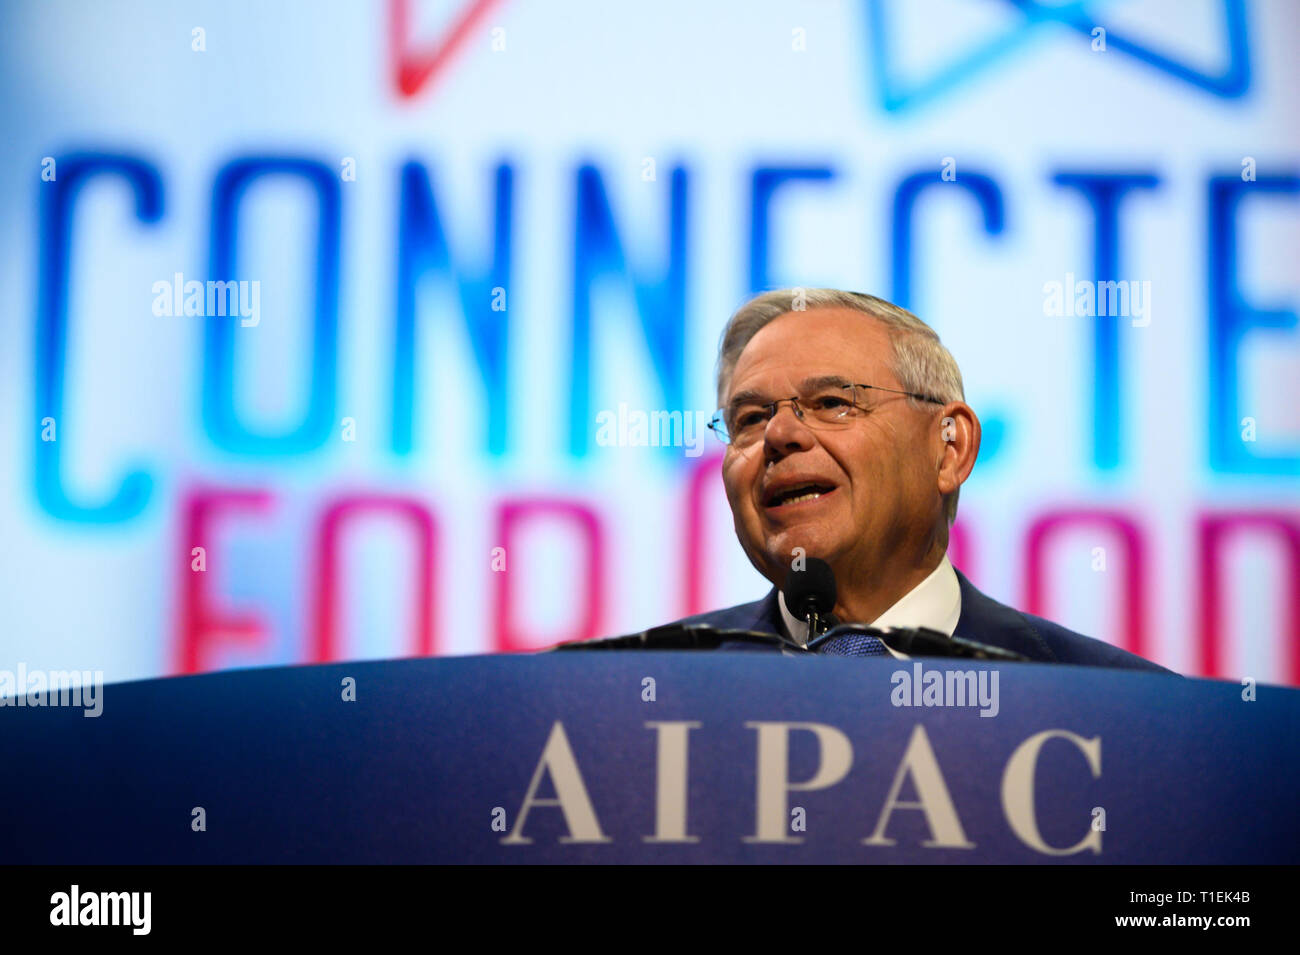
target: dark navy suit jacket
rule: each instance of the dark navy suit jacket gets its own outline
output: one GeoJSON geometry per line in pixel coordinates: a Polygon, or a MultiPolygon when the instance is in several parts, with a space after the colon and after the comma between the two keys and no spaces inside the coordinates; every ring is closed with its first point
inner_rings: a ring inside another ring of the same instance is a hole
{"type": "MultiPolygon", "coordinates": [[[[961,612],[953,635],[1017,652],[1036,662],[1055,662],[1089,666],[1118,667],[1172,673],[1150,661],[1101,641],[1081,635],[1043,618],[1021,612],[996,601],[979,591],[960,571],[956,571],[961,591],[961,612]]],[[[688,617],[678,623],[707,625],[719,629],[735,629],[777,634],[785,633],[775,586],[762,600],[688,617]]]]}

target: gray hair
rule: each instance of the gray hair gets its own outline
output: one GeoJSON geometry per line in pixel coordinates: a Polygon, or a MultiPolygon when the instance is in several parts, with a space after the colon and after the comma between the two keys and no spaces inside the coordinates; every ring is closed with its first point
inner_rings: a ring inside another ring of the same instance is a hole
{"type": "MultiPolygon", "coordinates": [[[[887,366],[904,390],[928,395],[946,402],[964,400],[964,389],[959,367],[934,330],[914,314],[881,298],[863,293],[821,288],[793,288],[765,292],[745,303],[729,319],[721,336],[717,366],[717,391],[720,406],[741,352],[764,326],[785,314],[823,308],[846,308],[859,311],[881,322],[888,332],[893,352],[887,366]]],[[[945,497],[945,514],[950,527],[956,516],[960,487],[945,497]]],[[[912,407],[923,408],[925,403],[913,398],[907,398],[912,407]]]]}

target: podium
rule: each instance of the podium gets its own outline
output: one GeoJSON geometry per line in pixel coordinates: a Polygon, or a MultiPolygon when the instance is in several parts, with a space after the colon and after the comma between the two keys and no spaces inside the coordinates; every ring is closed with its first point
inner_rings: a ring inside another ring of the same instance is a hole
{"type": "Polygon", "coordinates": [[[104,686],[99,717],[68,706],[0,708],[0,758],[9,772],[0,793],[0,860],[11,863],[86,864],[241,863],[909,863],[1182,864],[1297,863],[1300,854],[1300,690],[1261,685],[1247,701],[1239,684],[1110,669],[943,660],[791,658],[759,653],[629,651],[418,659],[248,670],[104,686]]]}

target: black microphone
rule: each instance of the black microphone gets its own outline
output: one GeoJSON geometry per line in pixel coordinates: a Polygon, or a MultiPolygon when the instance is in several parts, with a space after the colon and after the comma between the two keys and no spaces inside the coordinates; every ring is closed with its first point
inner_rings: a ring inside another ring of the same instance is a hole
{"type": "Polygon", "coordinates": [[[787,577],[784,594],[787,607],[798,620],[809,622],[809,640],[819,635],[825,628],[824,618],[831,614],[837,598],[837,588],[833,571],[827,562],[818,558],[808,557],[803,559],[803,569],[792,569],[787,577]]]}
{"type": "Polygon", "coordinates": [[[777,634],[747,630],[719,629],[699,624],[672,623],[653,628],[639,633],[562,643],[541,652],[587,650],[717,650],[727,645],[751,645],[776,650],[785,649],[802,653],[803,647],[777,634]]]}

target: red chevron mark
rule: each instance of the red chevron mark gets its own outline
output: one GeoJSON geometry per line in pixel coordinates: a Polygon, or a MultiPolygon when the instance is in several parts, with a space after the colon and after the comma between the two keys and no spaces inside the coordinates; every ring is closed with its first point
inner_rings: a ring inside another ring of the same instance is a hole
{"type": "Polygon", "coordinates": [[[410,0],[389,0],[390,23],[389,40],[393,75],[399,95],[404,98],[412,98],[445,68],[482,18],[500,0],[471,0],[465,4],[451,24],[445,35],[435,45],[415,48],[408,45],[410,38],[410,0]]]}

